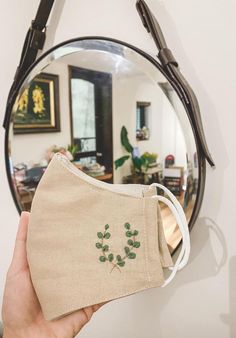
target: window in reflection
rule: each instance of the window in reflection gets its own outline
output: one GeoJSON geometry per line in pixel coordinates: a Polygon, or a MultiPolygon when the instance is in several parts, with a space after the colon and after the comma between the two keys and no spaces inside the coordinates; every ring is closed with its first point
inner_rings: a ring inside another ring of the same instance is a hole
{"type": "Polygon", "coordinates": [[[149,102],[137,102],[136,117],[136,139],[139,140],[147,140],[150,138],[149,121],[149,115],[151,103],[149,102]]]}
{"type": "Polygon", "coordinates": [[[96,140],[95,117],[95,105],[94,84],[84,80],[80,79],[73,79],[72,77],[71,84],[72,106],[73,128],[73,132],[74,138],[79,147],[80,152],[92,151],[96,151],[96,140]]]}
{"type": "Polygon", "coordinates": [[[112,123],[112,74],[79,67],[71,66],[70,71],[71,95],[70,93],[71,107],[72,141],[72,144],[77,145],[77,151],[74,157],[78,164],[78,166],[82,166],[84,171],[93,176],[99,177],[104,180],[112,182],[113,178],[113,168],[112,123]]]}

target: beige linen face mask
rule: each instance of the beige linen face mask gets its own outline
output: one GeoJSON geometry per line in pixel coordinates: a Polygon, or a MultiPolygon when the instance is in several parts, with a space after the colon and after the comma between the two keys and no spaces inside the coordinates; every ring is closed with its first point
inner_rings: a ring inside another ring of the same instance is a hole
{"type": "Polygon", "coordinates": [[[110,184],[102,182],[90,177],[75,167],[67,158],[60,154],[56,154],[50,163],[39,184],[33,201],[30,219],[27,242],[27,252],[32,281],[46,320],[57,318],[87,306],[97,304],[132,294],[142,290],[167,284],[164,278],[163,269],[169,267],[173,270],[168,282],[172,279],[177,270],[181,268],[186,264],[189,254],[189,248],[186,244],[187,235],[181,230],[183,234],[183,247],[174,267],[165,239],[158,199],[168,204],[176,216],[180,229],[183,228],[183,214],[169,200],[162,196],[156,196],[156,186],[110,184]]]}

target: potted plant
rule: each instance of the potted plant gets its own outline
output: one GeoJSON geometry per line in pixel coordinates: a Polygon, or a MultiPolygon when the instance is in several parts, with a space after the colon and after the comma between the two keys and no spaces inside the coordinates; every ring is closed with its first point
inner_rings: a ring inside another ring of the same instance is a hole
{"type": "Polygon", "coordinates": [[[121,130],[121,135],[120,133],[122,147],[123,146],[124,147],[128,154],[123,156],[119,158],[114,162],[115,164],[115,169],[117,170],[118,168],[123,166],[126,161],[130,159],[132,162],[132,179],[130,176],[130,178],[133,182],[134,183],[142,183],[144,180],[143,175],[147,170],[150,164],[156,162],[157,156],[157,154],[153,154],[146,152],[141,156],[138,156],[138,155],[137,151],[134,151],[138,148],[133,147],[130,143],[128,136],[128,132],[125,126],[123,126],[121,130]]]}

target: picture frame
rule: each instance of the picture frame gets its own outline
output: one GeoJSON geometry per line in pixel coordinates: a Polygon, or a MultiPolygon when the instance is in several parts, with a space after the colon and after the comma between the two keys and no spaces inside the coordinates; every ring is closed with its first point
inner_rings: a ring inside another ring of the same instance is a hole
{"type": "Polygon", "coordinates": [[[55,132],[60,132],[60,115],[59,92],[59,76],[54,74],[44,73],[40,73],[31,81],[29,86],[26,88],[17,101],[13,109],[13,130],[14,134],[42,133],[55,132]]]}

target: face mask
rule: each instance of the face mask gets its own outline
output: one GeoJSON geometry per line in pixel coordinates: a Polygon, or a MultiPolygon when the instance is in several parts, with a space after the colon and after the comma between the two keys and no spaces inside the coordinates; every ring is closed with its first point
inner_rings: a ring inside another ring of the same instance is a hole
{"type": "Polygon", "coordinates": [[[188,226],[184,213],[178,201],[166,188],[156,184],[151,186],[111,184],[98,181],[79,170],[61,154],[56,154],[50,163],[39,184],[33,201],[28,232],[27,247],[27,252],[32,281],[46,320],[57,318],[87,306],[101,303],[132,294],[146,289],[167,285],[173,278],[177,271],[186,265],[190,251],[188,226]],[[159,201],[166,203],[174,214],[183,236],[182,248],[174,266],[165,238],[159,205],[159,201]],[[168,198],[156,195],[156,186],[167,192],[168,198]],[[170,276],[165,280],[163,271],[167,268],[171,270],[170,276]]]}

